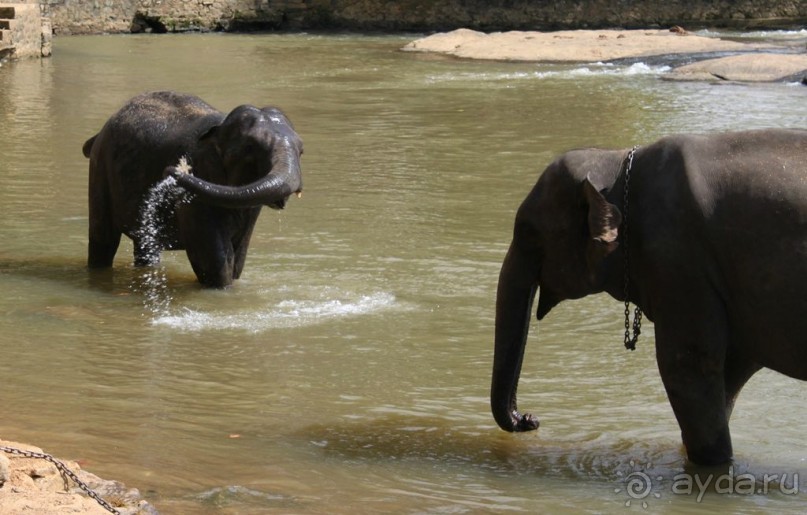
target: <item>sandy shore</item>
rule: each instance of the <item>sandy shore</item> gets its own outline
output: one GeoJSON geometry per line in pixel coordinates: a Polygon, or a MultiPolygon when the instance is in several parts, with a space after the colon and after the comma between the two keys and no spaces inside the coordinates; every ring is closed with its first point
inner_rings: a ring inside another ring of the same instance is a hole
{"type": "MultiPolygon", "coordinates": [[[[67,514],[100,515],[112,513],[95,500],[86,495],[73,481],[65,481],[55,464],[44,459],[27,457],[3,451],[0,455],[0,515],[58,515],[67,514]]],[[[155,515],[158,511],[143,499],[137,489],[131,489],[116,481],[104,480],[84,470],[76,462],[55,458],[92,490],[122,515],[155,515]]],[[[5,447],[42,454],[42,449],[22,443],[0,440],[0,447],[5,447]]]]}
{"type": "Polygon", "coordinates": [[[750,81],[801,80],[801,73],[807,78],[807,48],[798,53],[794,49],[759,43],[746,43],[696,35],[679,28],[671,30],[588,30],[545,32],[528,32],[514,31],[487,34],[466,29],[432,35],[411,42],[404,47],[404,51],[438,53],[466,59],[576,63],[602,62],[620,59],[682,54],[697,54],[723,52],[738,53],[731,59],[718,63],[719,71],[711,70],[710,60],[700,61],[699,67],[672,72],[673,78],[695,80],[727,80],[750,81]]]}

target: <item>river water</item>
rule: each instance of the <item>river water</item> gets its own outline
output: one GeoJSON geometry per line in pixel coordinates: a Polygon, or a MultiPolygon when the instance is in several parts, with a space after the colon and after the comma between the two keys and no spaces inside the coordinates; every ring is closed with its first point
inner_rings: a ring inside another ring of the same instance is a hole
{"type": "Polygon", "coordinates": [[[604,295],[562,304],[541,324],[533,323],[519,391],[520,407],[541,417],[540,431],[512,436],[496,428],[488,409],[496,279],[510,237],[515,209],[553,156],[569,148],[585,146],[630,147],[675,132],[807,125],[807,88],[790,84],[755,85],[675,83],[661,80],[664,63],[564,65],[464,61],[398,51],[411,37],[339,35],[205,35],[57,37],[52,59],[4,63],[0,69],[0,437],[33,443],[61,457],[80,460],[86,470],[136,486],[163,513],[202,514],[324,513],[625,512],[645,509],[673,513],[807,512],[807,447],[804,442],[806,385],[766,370],[755,375],[740,396],[731,422],[737,460],[732,470],[698,471],[700,482],[724,480],[704,496],[689,478],[676,423],[657,373],[650,323],[633,353],[622,348],[622,304],[604,295]],[[129,97],[157,88],[193,92],[224,111],[243,103],[280,105],[291,118],[305,142],[304,195],[279,212],[265,209],[257,225],[243,278],[226,291],[199,288],[183,252],[165,253],[158,269],[134,269],[131,244],[124,238],[112,272],[89,274],[86,269],[87,163],[80,148],[129,97]],[[646,478],[639,491],[629,481],[646,478]]]}

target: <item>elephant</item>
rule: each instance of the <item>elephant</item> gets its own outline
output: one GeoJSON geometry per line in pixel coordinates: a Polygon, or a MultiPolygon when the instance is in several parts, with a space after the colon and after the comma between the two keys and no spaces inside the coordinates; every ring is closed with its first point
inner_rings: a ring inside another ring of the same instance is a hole
{"type": "Polygon", "coordinates": [[[519,412],[516,398],[533,303],[538,294],[536,317],[540,322],[559,302],[604,292],[625,304],[626,346],[636,345],[628,333],[628,302],[635,304],[634,332],[640,328],[642,313],[654,324],[656,361],[667,396],[679,426],[688,461],[696,465],[722,465],[734,459],[728,423],[739,391],[753,374],[764,367],[803,381],[807,376],[807,129],[763,129],[703,134],[675,134],[632,150],[578,149],[561,154],[543,172],[516,212],[512,238],[500,271],[496,295],[495,340],[490,396],[491,410],[497,425],[508,432],[536,430],[540,422],[533,415],[519,412]]]}
{"type": "Polygon", "coordinates": [[[135,266],[159,263],[159,250],[185,250],[198,280],[204,287],[221,288],[230,286],[242,273],[251,236],[262,205],[281,210],[291,195],[303,191],[300,161],[304,145],[287,116],[278,108],[241,105],[225,115],[196,96],[169,91],[143,93],[131,99],[107,121],[101,130],[83,144],[83,153],[89,160],[89,223],[88,268],[94,269],[111,267],[123,233],[133,240],[135,266]],[[158,250],[149,249],[142,226],[141,217],[150,190],[167,177],[173,178],[191,197],[179,200],[159,214],[162,224],[156,243],[158,250]]]}

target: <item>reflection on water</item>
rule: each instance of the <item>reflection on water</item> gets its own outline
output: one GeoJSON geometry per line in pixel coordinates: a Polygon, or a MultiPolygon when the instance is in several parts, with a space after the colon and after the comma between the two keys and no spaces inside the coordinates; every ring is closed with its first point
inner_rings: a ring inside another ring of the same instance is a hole
{"type": "MultiPolygon", "coordinates": [[[[652,331],[645,331],[634,354],[622,349],[622,306],[603,295],[563,304],[532,330],[519,391],[520,406],[541,418],[539,432],[515,435],[496,430],[488,408],[494,298],[498,271],[510,238],[514,212],[544,166],[559,152],[581,146],[629,147],[674,132],[805,125],[807,89],[786,84],[718,85],[663,82],[664,63],[553,65],[464,61],[397,51],[410,39],[397,36],[209,35],[58,38],[51,60],[7,63],[0,70],[0,285],[0,341],[3,347],[0,436],[32,442],[58,455],[82,460],[90,471],[139,487],[164,513],[500,512],[600,512],[626,509],[626,478],[639,470],[655,480],[647,509],[669,506],[672,511],[805,511],[806,494],[675,496],[669,484],[685,468],[679,433],[655,368],[652,331]],[[244,103],[281,105],[305,140],[305,195],[280,212],[264,210],[256,227],[243,277],[227,291],[200,288],[183,252],[163,252],[159,267],[134,268],[131,243],[124,239],[112,270],[86,271],[86,162],[80,148],[129,97],[157,88],[192,92],[225,111],[244,103]]],[[[805,384],[763,371],[747,385],[736,406],[732,428],[739,475],[804,471],[803,414],[792,406],[805,394],[805,384]]]]}

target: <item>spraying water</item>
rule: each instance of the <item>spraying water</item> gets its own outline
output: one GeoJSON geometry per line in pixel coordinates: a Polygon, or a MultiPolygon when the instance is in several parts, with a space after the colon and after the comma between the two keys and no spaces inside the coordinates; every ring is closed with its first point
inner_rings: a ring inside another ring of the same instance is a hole
{"type": "MultiPolygon", "coordinates": [[[[139,262],[148,265],[141,276],[142,282],[139,287],[135,286],[135,290],[142,291],[144,295],[144,307],[154,315],[167,315],[171,302],[171,296],[167,287],[167,278],[164,267],[160,267],[160,254],[170,237],[167,231],[167,221],[174,216],[177,205],[190,201],[191,195],[178,185],[175,179],[169,176],[156,184],[149,190],[142,208],[138,232],[139,254],[139,262]]],[[[190,173],[190,167],[184,156],[176,167],[184,173],[190,173]]]]}

